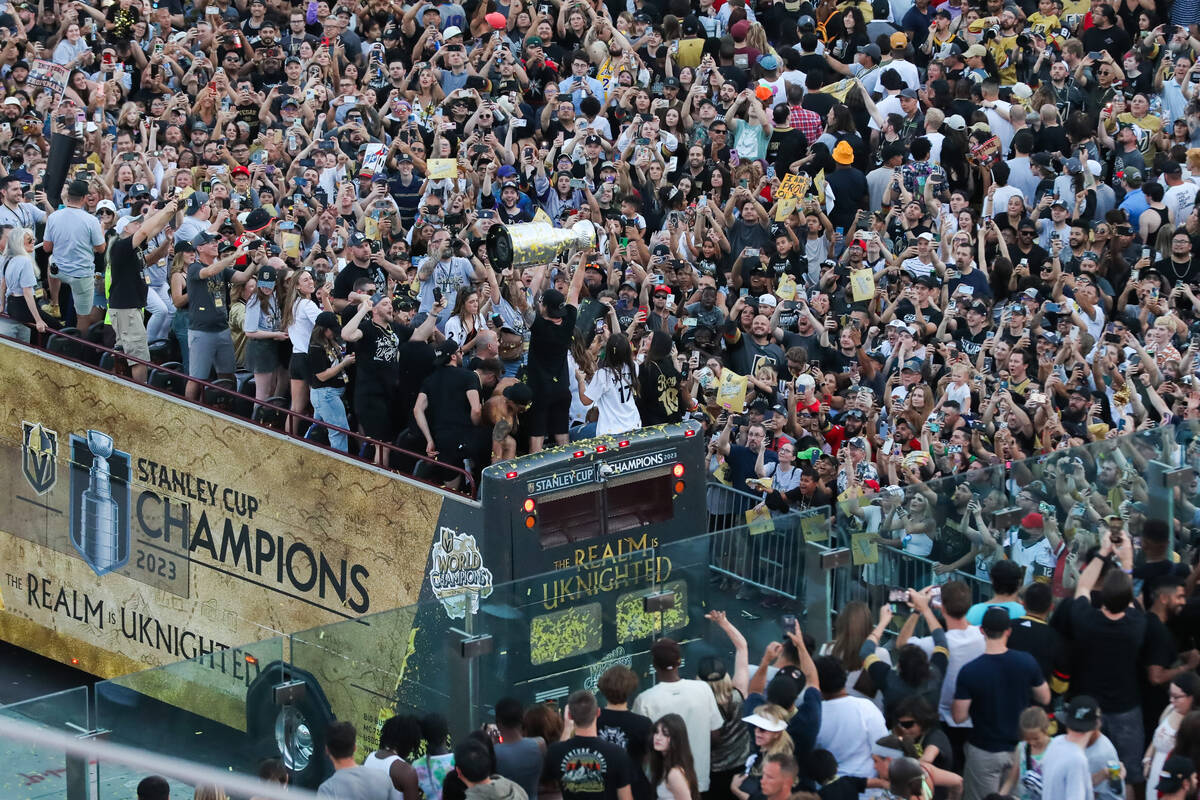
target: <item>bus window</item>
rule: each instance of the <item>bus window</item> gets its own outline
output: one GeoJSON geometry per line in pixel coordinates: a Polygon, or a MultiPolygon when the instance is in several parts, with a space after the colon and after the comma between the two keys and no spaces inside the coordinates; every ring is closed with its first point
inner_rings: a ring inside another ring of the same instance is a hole
{"type": "Polygon", "coordinates": [[[591,484],[584,492],[570,492],[540,500],[539,507],[539,542],[543,550],[671,520],[674,514],[673,479],[669,471],[656,471],[652,476],[633,475],[608,481],[606,495],[591,484]]]}

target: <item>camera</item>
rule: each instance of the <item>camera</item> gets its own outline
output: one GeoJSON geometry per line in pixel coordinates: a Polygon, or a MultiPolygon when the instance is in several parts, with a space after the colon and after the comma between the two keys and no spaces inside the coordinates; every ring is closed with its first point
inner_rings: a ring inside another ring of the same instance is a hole
{"type": "Polygon", "coordinates": [[[982,37],[981,42],[985,44],[999,37],[1000,31],[998,26],[994,26],[985,30],[982,37]]]}

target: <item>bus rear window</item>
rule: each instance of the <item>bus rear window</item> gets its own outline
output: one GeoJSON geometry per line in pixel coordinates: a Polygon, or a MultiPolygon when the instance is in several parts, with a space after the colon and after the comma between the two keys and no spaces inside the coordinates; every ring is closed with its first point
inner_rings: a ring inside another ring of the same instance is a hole
{"type": "Polygon", "coordinates": [[[667,470],[650,477],[639,475],[625,481],[618,479],[609,482],[605,491],[590,485],[583,492],[570,493],[541,500],[538,505],[539,541],[543,550],[668,521],[673,518],[673,478],[667,470]]]}

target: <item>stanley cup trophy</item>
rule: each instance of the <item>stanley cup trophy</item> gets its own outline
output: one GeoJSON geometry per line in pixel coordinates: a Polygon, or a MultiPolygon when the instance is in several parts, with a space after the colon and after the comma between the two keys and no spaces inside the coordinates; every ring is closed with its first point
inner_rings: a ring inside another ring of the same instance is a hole
{"type": "Polygon", "coordinates": [[[109,435],[90,429],[87,433],[87,445],[93,456],[90,470],[88,487],[82,496],[79,543],[85,557],[98,573],[103,573],[119,565],[121,558],[121,543],[117,502],[113,499],[111,489],[109,459],[113,453],[114,441],[109,435]]]}
{"type": "Polygon", "coordinates": [[[562,252],[571,248],[585,248],[594,246],[596,242],[595,228],[591,225],[578,224],[570,228],[557,228],[548,223],[536,221],[510,225],[496,224],[491,226],[486,237],[487,254],[492,267],[497,271],[510,268],[520,268],[549,263],[562,252]]]}

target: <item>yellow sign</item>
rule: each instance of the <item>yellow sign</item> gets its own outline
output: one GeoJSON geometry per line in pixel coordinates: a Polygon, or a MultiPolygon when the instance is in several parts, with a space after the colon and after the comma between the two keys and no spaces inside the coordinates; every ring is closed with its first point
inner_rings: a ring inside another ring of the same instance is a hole
{"type": "Polygon", "coordinates": [[[873,534],[853,534],[851,538],[851,548],[852,564],[858,566],[879,563],[879,556],[878,545],[873,534]]]}
{"type": "Polygon", "coordinates": [[[719,405],[731,413],[743,413],[745,406],[745,399],[747,391],[748,379],[735,373],[729,369],[723,369],[721,376],[721,380],[718,387],[717,400],[719,405]]]}
{"type": "Polygon", "coordinates": [[[775,197],[785,199],[802,197],[807,190],[810,180],[807,175],[798,175],[789,173],[784,177],[775,193],[775,197]]]}
{"type": "Polygon", "coordinates": [[[825,185],[826,185],[825,173],[822,168],[813,179],[813,184],[817,190],[818,198],[821,204],[824,205],[826,201],[825,185]]]}
{"type": "Polygon", "coordinates": [[[300,234],[286,232],[282,234],[281,240],[282,251],[285,256],[295,258],[299,258],[300,254],[300,234]]]}
{"type": "Polygon", "coordinates": [[[776,297],[781,300],[790,301],[795,300],[797,293],[797,285],[794,277],[789,274],[785,273],[780,277],[775,293],[776,297]]]}
{"type": "Polygon", "coordinates": [[[853,270],[850,275],[853,302],[861,302],[875,298],[876,288],[873,271],[870,267],[858,270],[853,270]]]}
{"type": "Polygon", "coordinates": [[[773,532],[775,529],[770,510],[764,505],[758,505],[748,509],[745,513],[745,517],[748,531],[750,535],[756,535],[773,532]]]}
{"type": "Polygon", "coordinates": [[[797,207],[797,199],[789,197],[787,198],[778,198],[776,209],[775,218],[775,222],[785,222],[792,213],[794,213],[797,207]]]}
{"type": "Polygon", "coordinates": [[[801,530],[805,541],[814,542],[818,542],[827,540],[829,536],[828,523],[828,519],[823,515],[812,515],[801,518],[801,530]]]}
{"type": "Polygon", "coordinates": [[[840,80],[834,83],[822,87],[816,91],[832,95],[840,102],[845,102],[845,99],[850,90],[854,85],[854,80],[849,78],[840,80]]]}
{"type": "Polygon", "coordinates": [[[378,224],[377,220],[368,216],[363,218],[363,234],[368,240],[377,241],[380,237],[378,224]]]}
{"type": "Polygon", "coordinates": [[[446,159],[437,158],[427,160],[428,177],[433,180],[444,179],[453,179],[457,178],[458,172],[458,162],[454,159],[446,159]]]}

